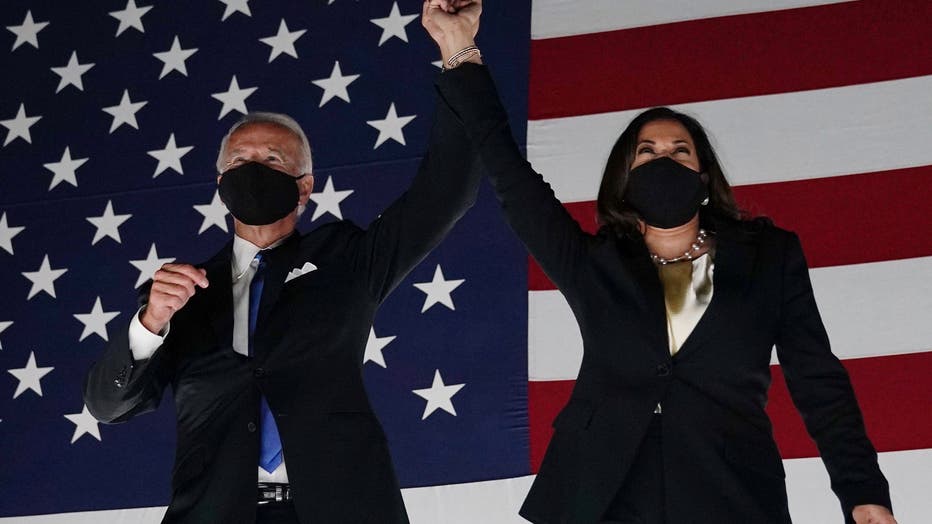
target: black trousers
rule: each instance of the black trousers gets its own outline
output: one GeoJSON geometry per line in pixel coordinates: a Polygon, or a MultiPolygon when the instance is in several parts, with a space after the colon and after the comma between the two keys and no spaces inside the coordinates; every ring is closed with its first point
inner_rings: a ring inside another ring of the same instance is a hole
{"type": "Polygon", "coordinates": [[[259,504],[257,507],[256,524],[299,524],[298,518],[294,508],[292,501],[285,501],[281,502],[272,502],[264,504],[259,504]]]}
{"type": "Polygon", "coordinates": [[[603,524],[665,524],[665,511],[661,422],[662,415],[655,414],[637,453],[633,464],[626,478],[602,519],[603,524]]]}

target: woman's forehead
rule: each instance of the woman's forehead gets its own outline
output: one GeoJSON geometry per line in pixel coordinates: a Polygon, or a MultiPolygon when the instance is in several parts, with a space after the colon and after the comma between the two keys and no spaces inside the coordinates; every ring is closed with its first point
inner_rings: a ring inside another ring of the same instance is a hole
{"type": "Polygon", "coordinates": [[[683,124],[676,120],[665,119],[661,120],[654,120],[643,125],[639,131],[637,139],[639,143],[643,141],[655,141],[675,142],[679,141],[692,142],[692,137],[683,124]]]}

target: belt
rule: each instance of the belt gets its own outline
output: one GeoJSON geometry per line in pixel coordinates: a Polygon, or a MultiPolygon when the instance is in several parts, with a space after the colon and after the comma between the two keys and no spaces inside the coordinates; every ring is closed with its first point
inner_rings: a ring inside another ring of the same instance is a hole
{"type": "Polygon", "coordinates": [[[292,500],[293,496],[290,486],[287,484],[265,483],[258,483],[258,504],[264,504],[274,502],[279,502],[292,500]]]}

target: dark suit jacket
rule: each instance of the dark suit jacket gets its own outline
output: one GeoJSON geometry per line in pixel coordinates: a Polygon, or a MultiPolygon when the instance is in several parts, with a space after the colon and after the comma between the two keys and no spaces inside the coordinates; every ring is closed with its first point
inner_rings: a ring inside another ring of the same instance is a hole
{"type": "Polygon", "coordinates": [[[535,482],[520,512],[527,520],[544,523],[597,523],[621,486],[658,403],[662,403],[662,448],[668,522],[677,523],[702,522],[789,523],[782,463],[764,407],[770,382],[769,363],[774,344],[793,398],[819,448],[847,520],[854,505],[866,503],[890,505],[887,482],[879,470],[874,449],[866,436],[861,414],[845,370],[832,352],[813,297],[807,266],[797,236],[761,221],[742,222],[704,217],[705,227],[715,231],[716,249],[713,299],[701,320],[673,358],[669,354],[661,283],[642,239],[619,236],[604,228],[595,236],[583,233],[542,179],[522,157],[511,136],[506,117],[486,68],[467,64],[444,74],[439,83],[441,95],[462,121],[489,174],[508,221],[546,273],[564,294],[578,321],[584,343],[584,355],[572,397],[554,421],[555,431],[535,482]]]}
{"type": "Polygon", "coordinates": [[[323,226],[305,235],[294,234],[271,254],[254,337],[255,358],[242,357],[232,349],[231,241],[204,265],[211,286],[198,292],[173,318],[164,344],[147,361],[133,362],[125,329],[116,336],[86,376],[84,400],[95,417],[104,422],[122,422],[157,407],[166,385],[173,389],[177,419],[177,443],[171,502],[163,522],[206,523],[255,523],[259,435],[257,421],[260,393],[267,397],[280,432],[297,514],[304,523],[399,523],[408,521],[382,428],[368,403],[361,371],[365,344],[378,306],[401,280],[439,242],[476,199],[479,171],[471,169],[472,155],[464,154],[465,136],[448,109],[439,106],[429,149],[410,188],[365,230],[345,221],[323,226]],[[287,272],[310,260],[318,269],[285,283],[287,272]]]}

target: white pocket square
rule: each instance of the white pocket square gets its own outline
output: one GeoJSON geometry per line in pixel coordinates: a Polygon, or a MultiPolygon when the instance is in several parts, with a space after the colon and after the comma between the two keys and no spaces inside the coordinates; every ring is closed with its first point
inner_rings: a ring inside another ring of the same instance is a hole
{"type": "Polygon", "coordinates": [[[286,283],[294,279],[316,270],[318,266],[316,266],[310,262],[305,262],[304,265],[299,268],[295,268],[290,271],[286,277],[285,282],[286,283]]]}

